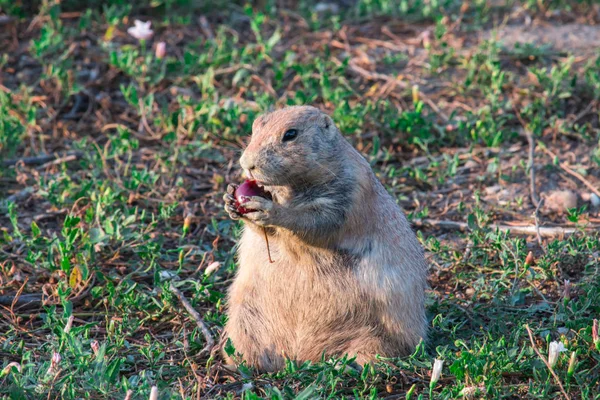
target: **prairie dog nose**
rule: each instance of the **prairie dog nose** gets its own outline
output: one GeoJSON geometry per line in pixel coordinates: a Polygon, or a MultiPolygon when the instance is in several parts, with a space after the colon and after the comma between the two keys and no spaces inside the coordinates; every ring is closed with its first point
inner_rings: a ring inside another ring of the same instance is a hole
{"type": "Polygon", "coordinates": [[[255,163],[255,157],[254,157],[250,155],[246,152],[244,152],[241,157],[239,162],[242,168],[248,171],[250,171],[254,170],[256,166],[255,163]]]}

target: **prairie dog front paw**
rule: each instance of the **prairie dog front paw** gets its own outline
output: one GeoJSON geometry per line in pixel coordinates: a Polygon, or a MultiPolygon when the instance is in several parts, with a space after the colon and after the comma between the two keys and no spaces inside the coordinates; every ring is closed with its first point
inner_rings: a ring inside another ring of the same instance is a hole
{"type": "Polygon", "coordinates": [[[256,224],[262,226],[273,225],[277,212],[277,206],[272,200],[258,196],[254,196],[244,203],[244,208],[250,211],[244,215],[244,217],[256,224]]]}
{"type": "Polygon", "coordinates": [[[236,220],[242,218],[242,214],[238,210],[237,206],[237,202],[235,198],[235,190],[237,189],[238,185],[233,184],[229,184],[227,188],[227,192],[224,194],[223,199],[225,203],[224,207],[226,212],[227,212],[231,219],[236,220]]]}

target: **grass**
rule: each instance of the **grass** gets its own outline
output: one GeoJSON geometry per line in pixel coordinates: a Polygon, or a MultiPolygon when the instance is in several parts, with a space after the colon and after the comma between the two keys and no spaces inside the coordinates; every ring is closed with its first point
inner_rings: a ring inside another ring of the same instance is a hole
{"type": "Polygon", "coordinates": [[[151,387],[157,385],[160,399],[181,398],[305,399],[320,398],[562,398],[565,393],[573,399],[600,399],[600,343],[592,335],[593,320],[600,317],[600,213],[590,200],[591,187],[600,188],[600,52],[593,46],[555,48],[546,42],[506,44],[501,35],[532,20],[534,25],[598,24],[597,4],[591,1],[419,1],[361,0],[332,14],[315,12],[314,3],[302,1],[293,9],[269,1],[253,4],[178,0],[122,2],[43,1],[36,4],[0,0],[0,8],[6,15],[0,40],[0,191],[0,396],[7,399],[78,398],[149,398],[151,387]],[[220,356],[201,353],[206,340],[168,285],[172,282],[184,293],[217,338],[225,322],[225,294],[235,272],[234,248],[241,226],[227,218],[220,201],[227,183],[241,180],[237,160],[257,113],[289,104],[313,104],[330,113],[346,137],[368,158],[373,168],[413,221],[431,266],[427,311],[430,319],[430,338],[408,358],[384,360],[359,372],[344,367],[348,359],[289,365],[276,374],[256,375],[243,365],[237,373],[224,368],[220,356]],[[536,217],[541,225],[576,228],[576,234],[540,239],[495,229],[493,224],[534,226],[536,217]],[[142,43],[126,34],[134,19],[152,20],[155,37],[142,43]],[[551,190],[570,190],[579,197],[574,209],[548,203],[551,190]],[[552,372],[544,363],[551,341],[561,342],[569,351],[560,354],[552,372]],[[445,361],[440,381],[429,386],[434,358],[445,361]],[[537,196],[547,199],[537,212],[528,186],[533,169],[537,196]],[[442,228],[431,220],[468,222],[467,230],[442,228]],[[167,56],[159,60],[153,52],[158,41],[167,42],[167,56]],[[529,163],[527,133],[533,137],[533,163],[529,163]]]}

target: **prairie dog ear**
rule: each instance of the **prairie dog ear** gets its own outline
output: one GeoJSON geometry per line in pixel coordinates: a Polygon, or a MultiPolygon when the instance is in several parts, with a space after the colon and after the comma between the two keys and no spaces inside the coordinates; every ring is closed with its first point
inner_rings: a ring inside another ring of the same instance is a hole
{"type": "Polygon", "coordinates": [[[260,114],[260,115],[256,117],[252,125],[252,131],[253,133],[259,128],[263,126],[264,126],[265,122],[264,116],[266,115],[264,114],[260,114]]]}
{"type": "Polygon", "coordinates": [[[323,133],[328,137],[334,137],[336,133],[336,129],[335,124],[332,118],[328,115],[324,113],[321,113],[321,117],[319,123],[319,125],[323,133]]]}
{"type": "Polygon", "coordinates": [[[331,129],[330,128],[335,126],[335,124],[331,117],[328,115],[324,113],[322,113],[322,127],[327,130],[331,129]]]}

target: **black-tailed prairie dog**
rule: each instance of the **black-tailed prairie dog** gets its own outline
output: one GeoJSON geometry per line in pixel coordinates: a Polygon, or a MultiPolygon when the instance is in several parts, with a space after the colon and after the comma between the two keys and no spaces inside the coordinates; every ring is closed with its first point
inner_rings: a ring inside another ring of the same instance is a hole
{"type": "Polygon", "coordinates": [[[390,357],[408,355],[426,335],[427,323],[424,306],[427,266],[422,249],[402,211],[375,176],[369,164],[341,134],[330,117],[312,106],[294,106],[261,115],[253,123],[251,140],[239,161],[246,174],[259,182],[273,198],[251,197],[244,207],[255,211],[242,215],[237,211],[233,194],[237,186],[230,185],[224,197],[226,210],[233,219],[243,219],[245,225],[238,249],[239,269],[228,293],[228,320],[224,333],[247,364],[261,371],[273,371],[283,367],[285,359],[318,361],[325,357],[350,355],[360,364],[374,360],[376,355],[390,357]],[[266,230],[273,264],[269,260],[265,237],[266,230]]]}

